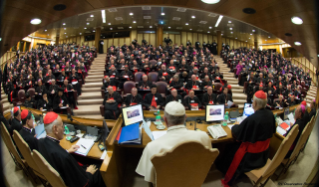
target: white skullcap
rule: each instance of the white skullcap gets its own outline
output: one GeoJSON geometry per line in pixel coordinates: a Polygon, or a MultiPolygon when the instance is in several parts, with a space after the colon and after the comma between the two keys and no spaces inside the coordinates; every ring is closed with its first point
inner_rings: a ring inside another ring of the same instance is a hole
{"type": "Polygon", "coordinates": [[[180,103],[175,101],[170,101],[172,102],[167,103],[165,107],[165,112],[170,115],[175,116],[181,116],[185,115],[185,110],[184,106],[180,103]]]}

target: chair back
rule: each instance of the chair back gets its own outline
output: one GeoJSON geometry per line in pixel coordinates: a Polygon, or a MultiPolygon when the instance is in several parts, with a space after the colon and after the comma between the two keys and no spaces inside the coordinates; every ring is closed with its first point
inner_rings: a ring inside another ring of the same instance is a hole
{"type": "Polygon", "coordinates": [[[261,177],[262,177],[262,181],[266,179],[274,173],[277,168],[281,163],[288,152],[296,137],[299,131],[299,125],[297,124],[295,124],[292,128],[288,135],[285,137],[281,144],[272,160],[267,169],[265,169],[265,170],[261,177]]]}
{"type": "Polygon", "coordinates": [[[149,63],[153,66],[155,66],[159,63],[155,60],[150,60],[149,63]]]}
{"type": "Polygon", "coordinates": [[[32,157],[31,152],[31,151],[28,145],[18,132],[15,129],[13,132],[13,138],[19,150],[23,157],[26,161],[29,167],[31,167],[36,174],[41,174],[41,171],[36,164],[32,157]]]}
{"type": "Polygon", "coordinates": [[[136,72],[134,75],[134,81],[137,82],[141,81],[142,79],[142,75],[143,77],[144,72],[136,72]]]}
{"type": "Polygon", "coordinates": [[[188,142],[177,145],[171,150],[165,151],[161,153],[154,155],[151,159],[155,169],[156,173],[156,187],[174,187],[178,186],[189,187],[200,187],[203,183],[209,171],[211,166],[219,154],[218,149],[208,149],[198,142],[188,142]]]}
{"type": "Polygon", "coordinates": [[[18,100],[22,103],[24,103],[25,99],[25,91],[22,89],[18,91],[18,100]]]}
{"type": "Polygon", "coordinates": [[[157,92],[161,94],[166,94],[167,88],[168,83],[167,85],[167,83],[163,81],[160,81],[155,83],[157,87],[157,92]]]}
{"type": "Polygon", "coordinates": [[[131,93],[131,89],[136,86],[135,82],[131,81],[126,81],[123,86],[124,95],[130,93],[131,93]]]}
{"type": "Polygon", "coordinates": [[[222,84],[220,83],[215,83],[213,84],[214,88],[216,94],[217,91],[217,93],[221,93],[220,89],[222,88],[222,84]]]}
{"type": "Polygon", "coordinates": [[[29,88],[27,91],[30,95],[31,98],[34,98],[35,96],[35,89],[33,88],[29,88]]]}
{"type": "Polygon", "coordinates": [[[34,160],[38,161],[36,163],[39,169],[40,168],[42,172],[42,173],[46,178],[52,187],[66,187],[66,186],[62,178],[58,172],[49,164],[46,160],[37,150],[33,150],[32,156],[33,160],[34,160]]]}
{"type": "Polygon", "coordinates": [[[153,82],[157,82],[158,80],[158,72],[150,72],[148,75],[149,81],[153,83],[153,82]]]}
{"type": "Polygon", "coordinates": [[[12,154],[18,163],[24,167],[24,164],[21,158],[21,157],[18,152],[15,145],[14,146],[13,140],[12,140],[10,135],[7,129],[3,123],[2,121],[1,128],[1,136],[10,153],[12,154]]]}

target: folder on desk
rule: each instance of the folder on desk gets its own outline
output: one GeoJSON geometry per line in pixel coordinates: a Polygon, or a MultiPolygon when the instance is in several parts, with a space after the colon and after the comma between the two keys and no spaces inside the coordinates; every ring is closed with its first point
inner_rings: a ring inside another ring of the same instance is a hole
{"type": "Polygon", "coordinates": [[[137,123],[123,127],[122,128],[122,129],[119,141],[120,144],[141,144],[141,135],[139,127],[139,123],[137,123]]]}
{"type": "Polygon", "coordinates": [[[90,139],[80,138],[76,144],[77,146],[78,144],[79,148],[75,153],[85,156],[87,156],[88,152],[90,151],[94,144],[94,139],[90,139]]]}
{"type": "Polygon", "coordinates": [[[34,129],[37,136],[36,137],[37,139],[44,138],[46,136],[46,132],[44,126],[44,124],[40,124],[36,126],[35,127],[34,129]]]}

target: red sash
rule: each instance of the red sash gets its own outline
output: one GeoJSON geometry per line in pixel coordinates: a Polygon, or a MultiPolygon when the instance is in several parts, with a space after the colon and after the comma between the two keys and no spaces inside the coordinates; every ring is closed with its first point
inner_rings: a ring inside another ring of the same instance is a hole
{"type": "Polygon", "coordinates": [[[214,104],[214,102],[213,101],[209,101],[209,104],[214,104]]]}
{"type": "Polygon", "coordinates": [[[157,106],[156,99],[155,101],[155,97],[154,95],[152,99],[151,106],[152,106],[156,108],[157,106]]]}
{"type": "Polygon", "coordinates": [[[137,105],[137,103],[133,103],[133,101],[130,105],[130,106],[137,105]]]}
{"type": "Polygon", "coordinates": [[[78,80],[76,79],[72,79],[71,83],[72,82],[78,82],[78,80]]]}
{"type": "Polygon", "coordinates": [[[114,92],[115,90],[116,92],[116,86],[112,86],[114,92]]]}
{"type": "Polygon", "coordinates": [[[192,88],[194,89],[198,89],[198,86],[197,85],[193,85],[192,88]]]}
{"type": "Polygon", "coordinates": [[[228,187],[228,182],[231,180],[244,156],[247,153],[259,153],[265,151],[269,148],[270,140],[270,138],[264,141],[258,141],[254,143],[246,142],[242,142],[235,155],[231,164],[228,169],[224,179],[221,180],[222,183],[224,187],[228,187]]]}
{"type": "Polygon", "coordinates": [[[163,76],[167,76],[169,74],[167,72],[163,72],[163,76]]]}
{"type": "Polygon", "coordinates": [[[198,103],[191,103],[190,105],[194,107],[198,107],[198,103]]]}

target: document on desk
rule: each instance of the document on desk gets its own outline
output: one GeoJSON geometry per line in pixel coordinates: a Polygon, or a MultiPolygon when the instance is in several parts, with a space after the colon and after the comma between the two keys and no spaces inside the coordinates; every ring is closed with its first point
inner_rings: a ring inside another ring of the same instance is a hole
{"type": "Polygon", "coordinates": [[[37,139],[44,138],[46,136],[46,132],[44,128],[44,124],[40,124],[35,127],[35,132],[37,136],[36,137],[37,139]]]}
{"type": "MultiPolygon", "coordinates": [[[[289,121],[293,124],[295,123],[295,121],[293,113],[290,113],[288,116],[289,121]]],[[[290,124],[289,123],[289,125],[290,125],[290,124]]]]}
{"type": "Polygon", "coordinates": [[[278,133],[282,135],[286,134],[286,131],[282,128],[279,126],[277,126],[276,131],[278,133]]]}
{"type": "Polygon", "coordinates": [[[87,156],[88,153],[93,146],[94,145],[94,141],[95,140],[91,139],[80,138],[76,144],[77,145],[80,147],[75,153],[85,156],[87,156]]]}
{"type": "Polygon", "coordinates": [[[101,157],[99,158],[102,160],[104,160],[107,152],[105,149],[101,157]]]}
{"type": "Polygon", "coordinates": [[[154,139],[152,132],[149,127],[150,127],[150,123],[152,123],[150,121],[146,122],[145,121],[144,119],[142,125],[142,126],[144,129],[144,130],[148,136],[149,136],[151,140],[155,140],[154,139]]]}
{"type": "Polygon", "coordinates": [[[228,126],[230,129],[231,130],[234,125],[228,125],[228,126]]]}
{"type": "Polygon", "coordinates": [[[227,106],[224,107],[226,108],[230,108],[233,104],[233,102],[229,100],[228,99],[227,106]]]}
{"type": "Polygon", "coordinates": [[[153,134],[154,140],[155,140],[159,138],[167,133],[167,131],[152,131],[152,136],[153,134]]]}

